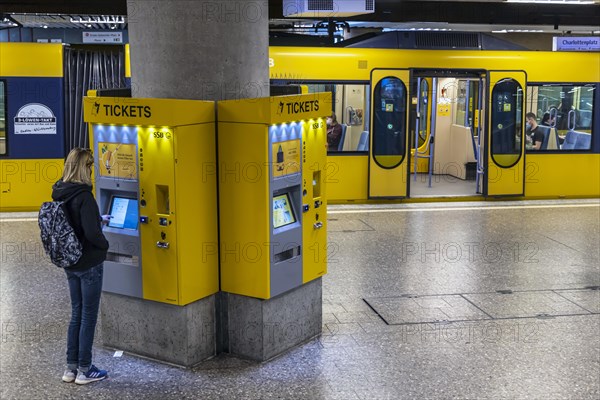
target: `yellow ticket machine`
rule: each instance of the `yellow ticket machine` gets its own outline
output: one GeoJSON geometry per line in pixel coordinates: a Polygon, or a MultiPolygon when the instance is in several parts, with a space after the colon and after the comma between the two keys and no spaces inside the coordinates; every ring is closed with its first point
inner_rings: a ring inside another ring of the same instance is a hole
{"type": "Polygon", "coordinates": [[[331,114],[331,93],[316,93],[310,94],[218,102],[218,128],[221,282],[221,289],[226,292],[263,299],[268,299],[300,286],[325,274],[327,269],[326,238],[326,158],[327,148],[325,116],[331,114]]]}
{"type": "Polygon", "coordinates": [[[90,141],[95,161],[95,191],[101,214],[111,214],[110,224],[103,228],[110,245],[105,267],[103,290],[114,293],[177,305],[185,305],[218,292],[218,257],[216,176],[212,172],[216,163],[214,103],[206,101],[101,97],[87,97],[84,101],[85,121],[89,123],[90,141]]]}

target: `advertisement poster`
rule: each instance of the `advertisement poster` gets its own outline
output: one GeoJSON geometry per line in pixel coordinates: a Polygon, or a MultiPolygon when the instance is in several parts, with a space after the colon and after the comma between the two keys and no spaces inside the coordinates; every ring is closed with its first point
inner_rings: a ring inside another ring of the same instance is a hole
{"type": "Polygon", "coordinates": [[[136,145],[134,144],[99,142],[98,145],[98,150],[99,170],[100,176],[107,177],[112,177],[126,179],[137,179],[136,145]]]}
{"type": "Polygon", "coordinates": [[[30,103],[21,107],[14,118],[14,134],[57,134],[57,121],[55,116],[50,108],[42,104],[36,103],[30,103]]]}
{"type": "Polygon", "coordinates": [[[273,165],[272,172],[272,177],[278,177],[300,172],[300,156],[301,150],[300,145],[300,139],[292,140],[283,142],[273,143],[272,148],[273,165]]]}

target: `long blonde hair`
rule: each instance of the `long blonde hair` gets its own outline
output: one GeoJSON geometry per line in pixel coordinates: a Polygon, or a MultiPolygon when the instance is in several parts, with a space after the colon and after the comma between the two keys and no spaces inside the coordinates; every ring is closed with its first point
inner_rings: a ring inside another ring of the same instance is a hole
{"type": "Polygon", "coordinates": [[[94,163],[93,156],[90,149],[77,148],[73,148],[68,155],[66,160],[62,179],[63,182],[80,183],[91,185],[91,174],[94,163]]]}

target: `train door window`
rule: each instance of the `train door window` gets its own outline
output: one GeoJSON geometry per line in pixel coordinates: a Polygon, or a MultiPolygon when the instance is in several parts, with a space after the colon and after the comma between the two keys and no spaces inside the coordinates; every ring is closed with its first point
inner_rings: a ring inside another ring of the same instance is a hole
{"type": "Polygon", "coordinates": [[[6,155],[7,150],[6,141],[7,134],[6,111],[6,94],[5,96],[6,86],[5,81],[0,81],[0,155],[6,155]]]}
{"type": "Polygon", "coordinates": [[[567,151],[572,150],[590,150],[594,112],[595,84],[536,84],[528,86],[528,97],[527,112],[535,114],[537,124],[550,127],[548,138],[544,137],[543,150],[567,151]]]}
{"type": "Polygon", "coordinates": [[[404,84],[400,79],[393,77],[387,77],[378,82],[374,90],[373,107],[374,112],[373,119],[373,150],[372,152],[375,162],[383,168],[394,168],[402,163],[405,154],[406,132],[406,88],[404,84]]]}
{"type": "Polygon", "coordinates": [[[478,127],[478,121],[475,121],[476,111],[478,107],[479,103],[479,81],[475,80],[471,80],[469,83],[467,112],[467,116],[466,120],[467,126],[474,127],[478,127]]]}
{"type": "Polygon", "coordinates": [[[478,105],[479,87],[479,82],[476,80],[458,80],[457,84],[456,103],[456,110],[454,124],[460,126],[465,126],[467,127],[476,126],[474,119],[476,110],[478,105]]]}
{"type": "Polygon", "coordinates": [[[496,84],[492,92],[491,129],[491,152],[493,161],[499,166],[508,168],[516,164],[519,160],[521,156],[522,109],[523,95],[522,89],[519,83],[512,79],[504,79],[496,84]]]}
{"type": "Polygon", "coordinates": [[[468,81],[464,80],[458,80],[456,88],[456,106],[455,119],[454,124],[460,126],[468,126],[466,122],[467,106],[467,89],[468,81]]]}
{"type": "Polygon", "coordinates": [[[419,140],[418,147],[422,146],[426,141],[427,137],[428,123],[429,119],[428,112],[428,107],[429,99],[428,101],[429,85],[427,79],[422,79],[421,82],[419,99],[420,103],[419,110],[420,108],[419,131],[419,140]]]}

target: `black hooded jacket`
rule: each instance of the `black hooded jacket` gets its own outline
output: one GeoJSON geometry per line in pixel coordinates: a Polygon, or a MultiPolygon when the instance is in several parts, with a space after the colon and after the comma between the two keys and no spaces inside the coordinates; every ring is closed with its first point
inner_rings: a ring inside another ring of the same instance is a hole
{"type": "Polygon", "coordinates": [[[63,201],[69,197],[77,193],[66,205],[69,214],[68,216],[78,238],[83,247],[83,254],[79,261],[73,266],[67,269],[71,271],[83,271],[99,264],[105,260],[109,244],[102,232],[101,223],[101,219],[98,207],[92,193],[92,187],[88,185],[80,183],[66,183],[60,180],[53,185],[52,198],[56,201],[63,201]]]}

